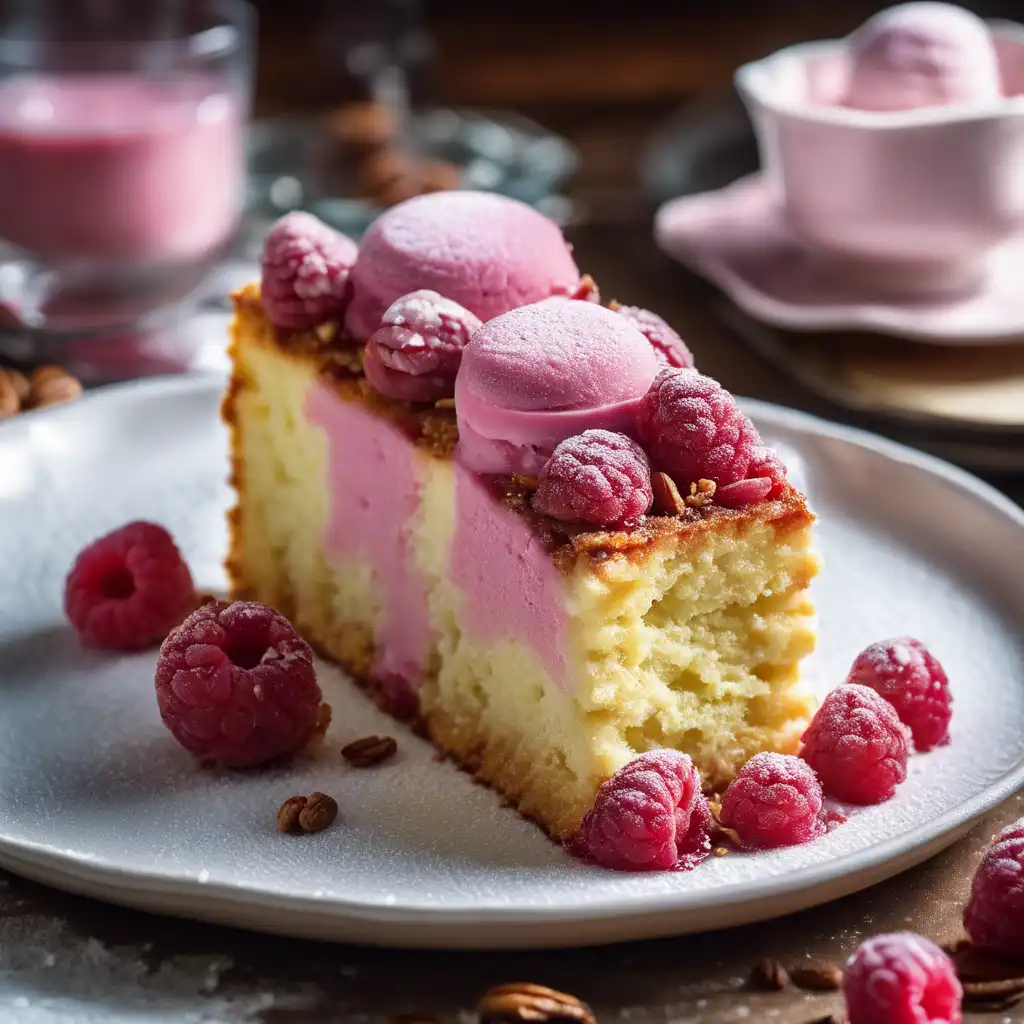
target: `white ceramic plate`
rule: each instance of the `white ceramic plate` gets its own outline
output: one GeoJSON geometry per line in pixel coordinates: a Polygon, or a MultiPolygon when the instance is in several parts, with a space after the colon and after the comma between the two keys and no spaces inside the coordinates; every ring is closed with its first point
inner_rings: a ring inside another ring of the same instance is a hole
{"type": "Polygon", "coordinates": [[[74,891],[140,908],[296,935],[404,946],[537,947],[610,942],[728,926],[787,913],[852,892],[921,861],[955,839],[972,821],[1024,783],[1024,513],[975,479],[906,448],[763,404],[746,404],[765,436],[778,445],[822,518],[819,536],[826,564],[816,593],[822,620],[822,648],[809,670],[823,690],[837,684],[863,644],[892,633],[914,633],[933,646],[952,676],[956,707],[952,745],[912,761],[911,777],[889,804],[865,810],[815,844],[771,854],[713,859],[693,873],[623,875],[575,863],[539,832],[376,710],[337,671],[324,666],[321,679],[336,716],[323,754],[288,768],[246,773],[200,770],[174,743],[158,719],[152,687],[154,652],[120,658],[79,649],[61,613],[62,577],[82,544],[132,518],[164,522],[180,540],[202,588],[222,586],[225,444],[217,414],[220,380],[192,378],[119,386],[48,413],[28,414],[0,426],[0,862],[17,873],[74,891]],[[335,795],[342,809],[340,824],[311,838],[277,835],[275,809],[289,795],[317,788],[335,795]],[[336,754],[340,743],[371,732],[397,734],[401,753],[395,762],[371,771],[345,770],[336,754]]]}

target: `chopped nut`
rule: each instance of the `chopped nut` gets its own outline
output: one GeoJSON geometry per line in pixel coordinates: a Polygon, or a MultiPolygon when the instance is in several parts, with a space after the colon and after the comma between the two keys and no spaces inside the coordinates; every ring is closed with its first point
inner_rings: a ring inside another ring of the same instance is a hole
{"type": "Polygon", "coordinates": [[[702,508],[712,503],[716,489],[716,485],[714,481],[706,479],[701,479],[695,483],[691,482],[689,495],[685,499],[685,504],[692,508],[702,508]]]}
{"type": "Polygon", "coordinates": [[[653,497],[652,513],[660,515],[676,516],[686,513],[687,505],[679,491],[677,486],[670,476],[663,472],[653,472],[651,478],[653,497]]]}
{"type": "Polygon", "coordinates": [[[989,1009],[999,1009],[1013,1005],[1024,996],[1024,969],[1019,962],[1009,961],[985,950],[975,948],[968,940],[961,940],[953,948],[946,947],[946,951],[951,955],[967,1001],[989,1009]]]}
{"type": "Polygon", "coordinates": [[[713,849],[713,855],[720,858],[728,855],[730,851],[727,847],[722,846],[718,846],[713,849]]]}
{"type": "MultiPolygon", "coordinates": [[[[583,274],[570,298],[582,301],[587,301],[595,303],[600,303],[600,294],[599,289],[592,276],[588,274],[583,274]]],[[[613,308],[618,308],[617,302],[613,308]]]]}
{"type": "Polygon", "coordinates": [[[795,967],[790,970],[790,977],[794,984],[800,988],[810,991],[836,991],[841,987],[843,975],[839,967],[830,963],[822,963],[795,967]]]}
{"type": "Polygon", "coordinates": [[[5,371],[0,370],[0,420],[18,414],[21,408],[21,400],[13,382],[5,371]]]}
{"type": "Polygon", "coordinates": [[[391,737],[369,736],[347,744],[341,751],[343,758],[354,767],[369,767],[380,763],[394,755],[397,750],[397,742],[391,737]]]}
{"type": "Polygon", "coordinates": [[[338,806],[335,800],[329,796],[320,792],[314,792],[307,798],[305,806],[301,810],[298,818],[299,824],[303,831],[309,833],[318,832],[330,826],[336,819],[338,812],[338,806]]]}
{"type": "Polygon", "coordinates": [[[995,1006],[1001,1009],[1014,1005],[1024,996],[1024,976],[996,981],[968,981],[962,982],[964,998],[966,1002],[995,1006]]]}
{"type": "Polygon", "coordinates": [[[328,344],[334,340],[338,331],[338,325],[334,320],[317,325],[315,329],[315,333],[321,341],[328,344]]]}
{"type": "Polygon", "coordinates": [[[307,796],[296,795],[289,798],[282,804],[277,813],[277,830],[282,833],[295,833],[302,830],[299,822],[300,815],[307,803],[307,796]]]}
{"type": "Polygon", "coordinates": [[[43,408],[67,402],[76,398],[82,393],[82,385],[75,377],[59,366],[48,365],[37,368],[32,374],[29,381],[30,391],[26,406],[30,408],[43,408]]]}
{"type": "Polygon", "coordinates": [[[539,485],[538,477],[518,474],[513,474],[513,482],[520,488],[527,491],[535,491],[539,485]]]}
{"type": "Polygon", "coordinates": [[[580,1022],[584,1024],[597,1024],[591,1008],[573,996],[542,986],[529,983],[508,983],[491,988],[480,1001],[478,1009],[481,1024],[512,1024],[516,1022],[580,1022]]]}
{"type": "Polygon", "coordinates": [[[761,961],[754,969],[752,980],[757,987],[776,991],[784,989],[788,985],[789,975],[782,963],[776,959],[767,958],[761,961]]]}
{"type": "Polygon", "coordinates": [[[451,397],[446,397],[435,400],[435,408],[440,409],[455,409],[456,407],[455,399],[451,397]]]}

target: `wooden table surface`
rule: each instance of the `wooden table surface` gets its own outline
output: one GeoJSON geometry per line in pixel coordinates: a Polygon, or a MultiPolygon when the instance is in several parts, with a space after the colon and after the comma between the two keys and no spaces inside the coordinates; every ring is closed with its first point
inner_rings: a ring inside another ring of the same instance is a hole
{"type": "MultiPolygon", "coordinates": [[[[768,956],[793,964],[812,957],[842,962],[866,936],[882,931],[910,928],[944,942],[959,935],[959,915],[979,853],[995,829],[1024,814],[1024,798],[1018,796],[973,829],[967,837],[923,866],[840,902],[761,925],[715,934],[595,949],[534,953],[435,953],[389,951],[299,942],[145,915],[69,896],[0,873],[0,1023],[57,1024],[98,1021],[258,1021],[270,1024],[372,1020],[398,1014],[432,1015],[462,1024],[485,988],[506,981],[534,981],[568,991],[591,1003],[602,1022],[705,1024],[743,1020],[806,1024],[841,1008],[835,994],[760,993],[746,986],[752,965],[768,956]]],[[[584,169],[574,191],[589,222],[571,230],[578,264],[597,278],[605,295],[658,310],[681,330],[703,369],[735,391],[833,416],[836,412],[809,398],[750,354],[710,313],[705,291],[657,253],[650,239],[649,210],[636,188],[636,159],[644,140],[670,108],[677,86],[663,47],[640,94],[621,100],[587,94],[550,101],[527,82],[522,107],[573,137],[584,157],[584,169]]],[[[765,42],[737,39],[718,44],[725,52],[692,77],[720,80],[725,66],[765,42]]],[[[474,85],[464,66],[449,69],[451,92],[463,102],[474,85]]],[[[500,96],[509,86],[485,60],[476,80],[500,96]]],[[[849,5],[814,5],[818,20],[850,20],[849,5]]],[[[1024,1021],[1024,1006],[994,1014],[968,1015],[969,1021],[1024,1021]]],[[[450,51],[461,35],[473,35],[455,25],[441,39],[450,51]]],[[[1001,481],[1008,493],[1024,502],[1021,483],[1001,481]]],[[[282,60],[267,62],[269,81],[281,73],[282,60]]],[[[774,42],[781,31],[763,28],[762,36],[774,42]]]]}

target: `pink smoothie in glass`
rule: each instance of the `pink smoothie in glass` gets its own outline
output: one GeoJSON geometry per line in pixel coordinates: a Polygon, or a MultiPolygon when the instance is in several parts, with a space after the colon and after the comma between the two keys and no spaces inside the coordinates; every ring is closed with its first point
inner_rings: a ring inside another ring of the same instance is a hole
{"type": "Polygon", "coordinates": [[[76,261],[148,265],[183,263],[201,259],[228,239],[240,217],[244,189],[243,106],[224,78],[187,72],[160,79],[139,74],[22,76],[0,84],[0,239],[29,251],[41,262],[76,261]]]}

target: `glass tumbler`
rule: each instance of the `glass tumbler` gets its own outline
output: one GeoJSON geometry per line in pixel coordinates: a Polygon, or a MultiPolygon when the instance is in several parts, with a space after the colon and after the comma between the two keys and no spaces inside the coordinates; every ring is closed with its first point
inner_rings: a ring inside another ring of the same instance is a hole
{"type": "Polygon", "coordinates": [[[59,333],[122,328],[142,322],[156,312],[174,309],[199,286],[232,243],[242,217],[245,194],[245,128],[249,111],[255,11],[243,0],[6,0],[0,7],[0,304],[6,325],[59,333]]]}

